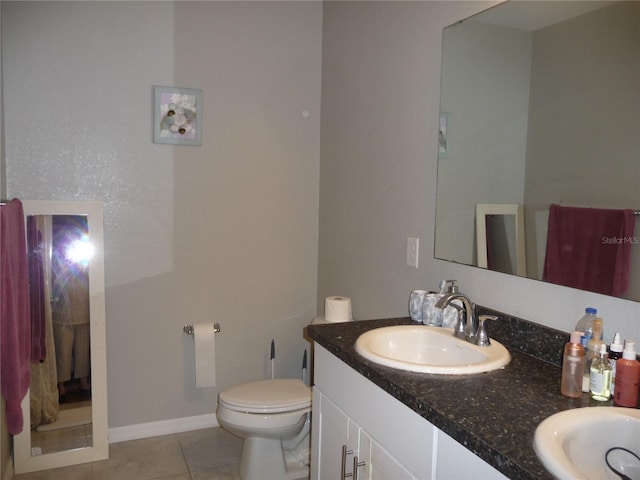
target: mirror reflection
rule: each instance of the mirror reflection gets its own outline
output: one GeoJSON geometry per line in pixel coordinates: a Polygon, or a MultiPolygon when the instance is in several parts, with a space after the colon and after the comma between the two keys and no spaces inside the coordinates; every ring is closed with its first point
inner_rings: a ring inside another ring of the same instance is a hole
{"type": "Polygon", "coordinates": [[[486,234],[485,238],[488,263],[487,268],[500,272],[514,274],[516,273],[515,262],[515,215],[491,215],[484,218],[485,222],[486,234]]]}
{"type": "Polygon", "coordinates": [[[476,230],[477,258],[478,266],[501,272],[526,276],[524,233],[523,210],[520,205],[497,205],[477,204],[476,209],[476,230]]]}
{"type": "Polygon", "coordinates": [[[32,363],[30,392],[31,444],[32,454],[39,455],[66,450],[93,446],[91,392],[89,264],[93,251],[86,215],[28,215],[27,220],[27,237],[29,265],[32,324],[39,327],[36,337],[39,347],[39,363],[32,363]]]}
{"type": "Polygon", "coordinates": [[[446,154],[439,154],[436,221],[435,257],[469,265],[511,272],[514,266],[502,266],[494,259],[513,258],[513,253],[501,252],[511,244],[497,234],[478,239],[476,207],[480,205],[520,205],[524,213],[524,245],[526,266],[513,273],[531,278],[640,301],[640,135],[640,2],[557,1],[553,2],[520,1],[503,3],[443,30],[441,101],[441,121],[446,118],[446,154]],[[566,214],[560,222],[549,221],[550,211],[558,206],[566,214]],[[482,264],[482,255],[487,256],[495,261],[482,264]]]}
{"type": "Polygon", "coordinates": [[[100,201],[57,201],[23,200],[27,238],[32,337],[34,347],[31,362],[31,381],[28,394],[20,404],[26,428],[13,437],[15,474],[20,474],[109,459],[106,362],[103,209],[100,201]]]}

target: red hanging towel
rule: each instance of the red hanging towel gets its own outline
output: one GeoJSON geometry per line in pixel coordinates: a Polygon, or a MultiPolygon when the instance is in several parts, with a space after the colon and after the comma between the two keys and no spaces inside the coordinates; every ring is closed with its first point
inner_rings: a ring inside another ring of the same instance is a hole
{"type": "Polygon", "coordinates": [[[24,217],[22,204],[17,198],[0,207],[0,377],[2,395],[5,401],[7,428],[10,434],[19,434],[23,428],[23,420],[21,402],[29,388],[30,376],[29,364],[30,354],[30,322],[27,259],[24,217]]]}
{"type": "Polygon", "coordinates": [[[625,293],[629,285],[631,249],[633,244],[635,221],[634,211],[630,209],[625,210],[567,207],[551,204],[550,209],[548,227],[546,253],[543,277],[545,281],[608,295],[619,296],[625,293]]]}

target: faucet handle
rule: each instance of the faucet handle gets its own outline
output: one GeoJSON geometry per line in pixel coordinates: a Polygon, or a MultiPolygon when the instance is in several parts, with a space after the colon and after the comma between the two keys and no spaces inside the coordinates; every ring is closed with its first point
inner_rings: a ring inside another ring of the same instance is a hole
{"type": "Polygon", "coordinates": [[[497,316],[489,315],[480,315],[478,318],[479,322],[478,324],[478,328],[475,340],[475,344],[479,346],[484,347],[490,346],[490,340],[488,335],[486,329],[484,322],[487,320],[497,320],[498,318],[497,316]]]}

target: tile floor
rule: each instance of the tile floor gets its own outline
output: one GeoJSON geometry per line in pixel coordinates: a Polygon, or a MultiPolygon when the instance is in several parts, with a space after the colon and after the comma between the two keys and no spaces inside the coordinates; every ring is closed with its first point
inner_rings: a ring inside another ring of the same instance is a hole
{"type": "Polygon", "coordinates": [[[243,440],[230,434],[219,427],[188,432],[111,444],[109,460],[27,474],[15,475],[14,480],[239,480],[238,467],[243,440]]]}

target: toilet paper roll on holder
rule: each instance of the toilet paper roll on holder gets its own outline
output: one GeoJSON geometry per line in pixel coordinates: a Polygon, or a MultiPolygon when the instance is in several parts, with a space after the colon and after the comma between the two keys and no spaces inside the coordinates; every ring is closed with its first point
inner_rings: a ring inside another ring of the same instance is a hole
{"type": "MultiPolygon", "coordinates": [[[[191,335],[193,334],[193,325],[184,325],[183,328],[184,333],[191,335]]],[[[217,333],[221,331],[220,325],[218,322],[214,322],[212,326],[213,326],[214,332],[217,333]]]]}

